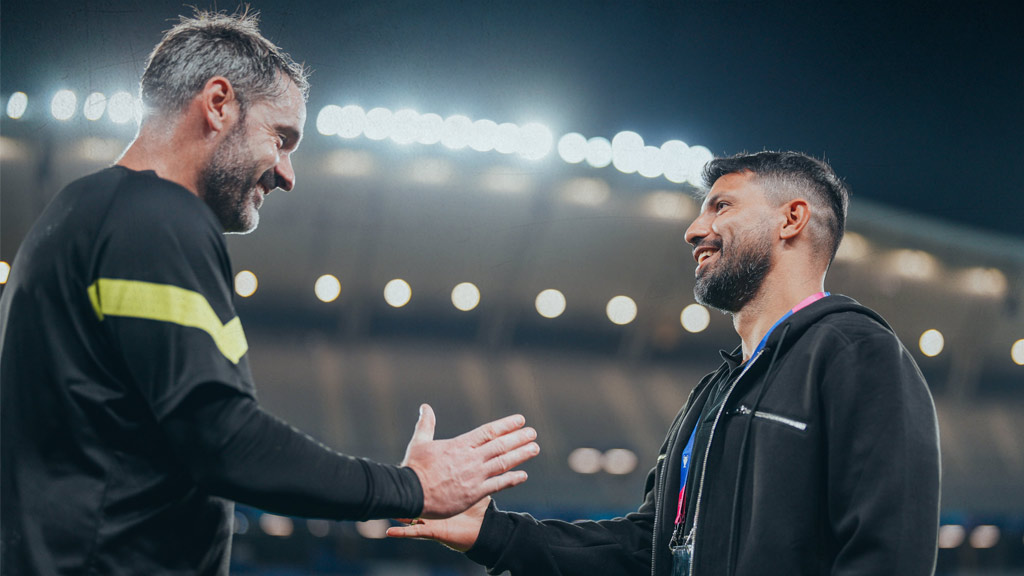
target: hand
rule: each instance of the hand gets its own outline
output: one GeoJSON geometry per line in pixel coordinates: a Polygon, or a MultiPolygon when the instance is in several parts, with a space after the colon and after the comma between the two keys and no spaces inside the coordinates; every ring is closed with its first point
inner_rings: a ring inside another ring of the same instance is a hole
{"type": "Polygon", "coordinates": [[[459,552],[466,552],[474,545],[478,537],[486,511],[491,501],[491,497],[485,497],[461,514],[446,519],[436,520],[426,520],[422,519],[408,520],[399,520],[410,525],[404,526],[392,527],[387,530],[387,536],[398,538],[422,538],[435,540],[459,552]]]}
{"type": "Polygon", "coordinates": [[[414,470],[419,478],[425,496],[421,518],[445,518],[462,512],[488,495],[525,482],[527,478],[526,472],[510,470],[539,454],[539,447],[534,441],[537,432],[530,427],[524,428],[525,418],[520,415],[509,416],[486,424],[452,439],[434,441],[435,416],[430,406],[424,403],[420,409],[420,416],[402,464],[414,470]]]}

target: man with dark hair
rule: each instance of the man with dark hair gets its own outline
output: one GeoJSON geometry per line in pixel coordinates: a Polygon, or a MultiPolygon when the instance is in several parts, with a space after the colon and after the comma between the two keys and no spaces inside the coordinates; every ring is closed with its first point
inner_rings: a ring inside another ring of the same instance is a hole
{"type": "Polygon", "coordinates": [[[933,574],[937,549],[940,476],[937,420],[928,387],[908,351],[881,317],[848,297],[823,292],[824,277],[843,235],[848,200],[846,188],[826,163],[795,152],[763,152],[713,160],[704,171],[709,193],[684,238],[694,247],[697,300],[731,314],[742,343],[731,353],[723,351],[723,365],[700,381],[672,424],[646,481],[644,500],[636,512],[611,520],[566,522],[501,511],[487,497],[462,514],[445,520],[422,520],[389,530],[390,536],[433,538],[461,551],[496,574],[508,570],[514,575],[562,575],[621,574],[663,576],[784,576],[853,574],[923,576],[933,574]]]}
{"type": "Polygon", "coordinates": [[[489,494],[525,481],[525,472],[510,470],[538,452],[534,431],[516,414],[449,440],[433,440],[435,418],[424,404],[401,467],[337,454],[259,408],[248,364],[246,339],[231,300],[231,268],[222,233],[255,229],[262,198],[276,188],[291,189],[296,177],[290,160],[303,134],[307,85],[305,70],[259,34],[255,16],[199,13],[172,28],[152,53],[141,85],[145,112],[138,136],[115,166],[73,182],[52,201],[23,241],[0,303],[2,542],[0,566],[8,574],[227,574],[229,563],[234,499],[277,513],[338,519],[362,519],[401,516],[442,517],[457,513],[489,494]]]}

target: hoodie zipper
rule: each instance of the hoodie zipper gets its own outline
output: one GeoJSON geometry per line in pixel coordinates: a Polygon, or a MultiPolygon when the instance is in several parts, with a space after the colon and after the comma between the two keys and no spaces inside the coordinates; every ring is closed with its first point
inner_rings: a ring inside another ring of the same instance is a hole
{"type": "MultiPolygon", "coordinates": [[[[664,495],[665,485],[668,475],[665,467],[669,466],[667,457],[675,443],[673,442],[668,447],[668,451],[658,459],[666,461],[662,466],[661,480],[659,484],[656,488],[655,509],[655,514],[652,535],[652,552],[651,575],[656,576],[657,557],[656,548],[654,544],[658,534],[662,496],[664,495]]],[[[680,420],[685,419],[685,414],[689,408],[693,397],[698,387],[694,387],[690,392],[684,405],[684,409],[679,416],[680,420]]]]}
{"type": "MultiPolygon", "coordinates": [[[[753,412],[754,417],[768,420],[790,426],[801,431],[806,430],[807,424],[799,421],[768,412],[758,410],[753,412]]],[[[736,409],[736,413],[743,415],[750,415],[752,411],[745,405],[741,405],[736,409]]]]}
{"type": "MultiPolygon", "coordinates": [[[[694,576],[694,561],[696,554],[695,542],[696,542],[695,536],[698,526],[700,515],[705,476],[708,459],[706,455],[710,453],[718,423],[724,411],[730,397],[733,391],[746,372],[744,372],[732,383],[726,393],[725,397],[712,425],[701,469],[700,484],[698,491],[693,525],[687,539],[693,536],[694,548],[690,555],[689,562],[689,575],[694,576]]],[[[763,354],[764,349],[762,349],[749,361],[751,366],[763,354]]]]}

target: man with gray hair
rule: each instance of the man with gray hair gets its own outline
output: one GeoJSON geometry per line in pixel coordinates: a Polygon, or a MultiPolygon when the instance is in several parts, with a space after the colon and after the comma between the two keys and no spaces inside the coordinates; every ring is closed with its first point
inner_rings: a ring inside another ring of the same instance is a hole
{"type": "Polygon", "coordinates": [[[305,70],[259,33],[255,16],[199,13],[172,28],[153,51],[141,83],[145,114],[137,137],[116,165],[70,184],[48,206],[21,245],[0,304],[2,539],[0,567],[9,574],[227,574],[235,500],[283,514],[339,519],[451,516],[491,493],[526,481],[525,473],[511,469],[538,453],[534,432],[519,415],[506,417],[449,440],[433,440],[435,414],[424,404],[401,467],[337,454],[259,408],[248,362],[246,337],[232,304],[232,273],[222,233],[254,230],[263,198],[277,188],[292,189],[296,178],[290,159],[300,142],[306,118],[305,99],[308,88],[305,70]]]}
{"type": "Polygon", "coordinates": [[[566,522],[499,510],[488,497],[459,516],[440,520],[422,520],[388,530],[392,537],[433,538],[461,551],[496,575],[508,570],[514,576],[589,576],[596,573],[642,576],[821,576],[854,575],[931,576],[936,561],[940,482],[938,428],[932,397],[912,357],[882,317],[848,297],[823,291],[825,276],[844,234],[848,200],[847,189],[825,162],[794,152],[762,152],[712,160],[703,171],[708,192],[699,215],[684,234],[694,250],[696,300],[730,314],[741,342],[732,352],[722,351],[722,364],[698,383],[672,423],[644,485],[644,500],[635,512],[611,520],[566,522]]]}

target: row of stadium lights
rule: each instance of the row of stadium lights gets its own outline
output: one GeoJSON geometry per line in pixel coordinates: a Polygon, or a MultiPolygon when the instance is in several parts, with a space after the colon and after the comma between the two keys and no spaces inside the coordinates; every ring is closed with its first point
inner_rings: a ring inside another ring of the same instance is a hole
{"type": "MultiPolygon", "coordinates": [[[[459,114],[443,119],[435,113],[421,114],[409,109],[393,112],[385,108],[374,108],[367,112],[357,106],[328,105],[321,109],[316,122],[318,132],[347,139],[364,136],[372,140],[390,140],[401,145],[416,143],[427,145],[440,143],[453,151],[468,147],[480,152],[495,151],[505,154],[518,154],[527,159],[540,159],[549,153],[553,140],[550,131],[541,124],[516,125],[511,123],[498,124],[486,119],[474,121],[459,114]]],[[[703,146],[688,146],[679,140],[671,140],[658,147],[646,145],[638,133],[623,131],[610,140],[598,137],[588,139],[577,133],[569,133],[559,139],[557,147],[560,157],[567,163],[586,163],[597,169],[611,164],[622,173],[636,173],[651,178],[662,176],[673,182],[699,184],[702,166],[713,157],[703,146]]],[[[142,102],[124,91],[108,97],[95,91],[86,97],[83,106],[83,115],[94,122],[106,114],[115,124],[142,119],[142,102]]],[[[922,251],[900,250],[893,255],[895,270],[903,277],[922,279],[933,277],[937,266],[934,258],[922,251]]],[[[970,270],[962,280],[968,290],[980,294],[1006,292],[1006,277],[994,269],[970,270]]],[[[625,296],[616,296],[607,305],[608,318],[617,324],[628,324],[636,317],[636,302],[625,296]]],[[[68,120],[77,113],[77,96],[71,90],[59,90],[51,100],[51,113],[57,120],[68,120]]],[[[565,296],[556,290],[546,290],[538,295],[536,302],[538,313],[548,318],[558,317],[565,309],[565,296]]],[[[469,282],[455,286],[452,296],[453,304],[461,310],[472,310],[479,303],[479,290],[469,282]]],[[[394,307],[403,307],[411,296],[411,290],[405,281],[396,278],[385,288],[385,299],[394,307]]],[[[944,336],[937,330],[926,330],[919,339],[919,348],[926,356],[937,356],[944,348],[944,336]]],[[[680,319],[686,329],[692,332],[702,331],[710,320],[707,310],[687,307],[680,319]]],[[[316,281],[315,292],[322,301],[333,301],[340,293],[340,280],[326,274],[316,281]]],[[[20,119],[27,110],[28,96],[23,92],[15,92],[8,100],[6,111],[10,118],[20,119]]],[[[237,293],[247,297],[256,291],[256,277],[245,270],[236,281],[237,293]]],[[[866,252],[866,242],[852,232],[840,251],[866,252]]],[[[1011,355],[1015,364],[1024,365],[1024,339],[1013,344],[1011,355]]]]}
{"type": "MultiPolygon", "coordinates": [[[[595,168],[613,167],[626,174],[638,174],[647,178],[663,177],[674,183],[699,183],[702,168],[714,155],[704,146],[690,146],[679,140],[670,140],[659,146],[648,145],[637,132],[621,131],[610,140],[603,137],[587,137],[575,132],[562,135],[556,143],[550,129],[539,123],[516,124],[508,122],[500,123],[487,119],[473,120],[463,114],[444,117],[434,113],[422,113],[409,109],[394,111],[380,106],[367,110],[355,105],[322,107],[317,116],[316,127],[320,134],[349,140],[361,137],[376,141],[389,140],[397,144],[441,145],[452,150],[470,149],[480,152],[495,151],[502,154],[519,156],[528,160],[538,160],[547,156],[554,146],[563,161],[572,164],[585,163],[595,168]]],[[[143,110],[141,100],[122,90],[108,97],[99,91],[87,95],[81,105],[82,115],[91,122],[99,120],[105,115],[115,124],[124,124],[132,120],[141,121],[143,110]]],[[[72,90],[61,89],[50,100],[50,113],[57,120],[65,121],[74,118],[79,108],[78,96],[72,90]]],[[[6,114],[13,119],[21,119],[28,110],[29,98],[25,92],[14,92],[7,101],[6,114]]]]}
{"type": "MultiPolygon", "coordinates": [[[[535,299],[535,307],[538,314],[545,318],[552,319],[562,316],[568,304],[563,293],[556,289],[547,289],[540,292],[535,299]]],[[[618,325],[626,325],[635,320],[638,310],[636,303],[632,298],[624,295],[617,295],[609,300],[606,307],[606,313],[609,320],[618,325]]],[[[451,302],[456,309],[467,312],[476,308],[480,304],[481,295],[477,286],[470,282],[463,282],[456,285],[451,291],[451,302]]],[[[383,295],[386,303],[395,308],[401,308],[408,304],[412,297],[412,289],[408,282],[400,278],[394,278],[384,286],[383,295]]],[[[680,316],[680,322],[687,331],[697,333],[706,329],[710,322],[710,314],[706,308],[698,304],[691,304],[684,309],[680,316]]],[[[314,284],[314,293],[318,299],[326,303],[335,301],[341,294],[341,281],[335,276],[328,273],[319,277],[314,284]]],[[[258,279],[252,271],[242,270],[235,275],[235,292],[242,297],[251,297],[258,289],[258,279]]]]}
{"type": "MultiPolygon", "coordinates": [[[[617,295],[609,300],[606,306],[606,314],[609,320],[618,325],[630,324],[636,317],[638,309],[634,299],[624,295],[617,295]]],[[[563,293],[556,289],[545,289],[535,297],[535,307],[538,314],[549,319],[557,318],[565,311],[567,302],[563,293]]],[[[454,307],[462,311],[471,311],[479,305],[481,297],[478,287],[469,281],[456,284],[451,293],[451,300],[454,307]]],[[[706,329],[710,322],[710,313],[704,306],[694,303],[684,308],[680,316],[680,323],[688,332],[699,333],[706,329]]],[[[408,304],[412,297],[412,288],[405,279],[395,278],[386,284],[383,292],[386,303],[395,308],[400,308],[408,304]]],[[[341,294],[341,282],[335,275],[326,274],[319,277],[314,284],[314,292],[317,298],[325,303],[334,302],[341,294]]],[[[935,357],[943,351],[945,343],[944,335],[938,329],[930,329],[922,332],[918,342],[919,348],[925,356],[935,357]]],[[[252,271],[242,270],[235,275],[235,290],[238,295],[246,298],[252,296],[258,290],[258,278],[252,271]]],[[[1024,365],[1024,339],[1019,339],[1011,346],[1011,358],[1017,365],[1024,365]]],[[[7,282],[11,268],[7,262],[0,260],[0,286],[7,282]]]]}
{"type": "MultiPolygon", "coordinates": [[[[617,295],[609,300],[606,306],[606,315],[612,323],[625,326],[635,320],[638,310],[636,302],[626,295],[617,295]]],[[[534,302],[537,313],[543,317],[551,319],[559,317],[565,311],[567,302],[563,293],[556,289],[546,289],[537,294],[534,302]]],[[[469,281],[456,284],[451,293],[451,303],[457,310],[471,311],[479,305],[481,297],[478,287],[469,281]]],[[[699,333],[706,329],[710,322],[710,313],[704,306],[694,303],[684,308],[680,315],[680,322],[683,328],[692,333],[699,333]]],[[[383,294],[386,303],[395,308],[404,307],[412,299],[412,288],[405,279],[397,278],[389,281],[384,287],[383,294]]],[[[326,303],[333,302],[341,295],[341,281],[334,275],[326,274],[319,277],[314,284],[314,293],[318,299],[326,303]]],[[[920,335],[918,342],[919,348],[926,357],[936,357],[944,350],[945,338],[941,331],[929,328],[920,335]]],[[[258,279],[252,271],[244,270],[237,273],[235,279],[235,292],[242,297],[251,297],[258,289],[258,279]]],[[[1011,358],[1017,365],[1024,365],[1024,339],[1019,339],[1011,346],[1011,358]]]]}

